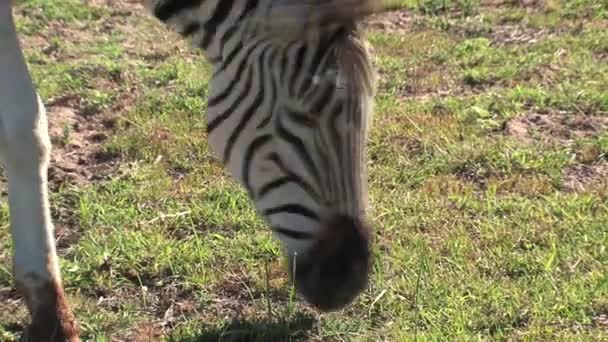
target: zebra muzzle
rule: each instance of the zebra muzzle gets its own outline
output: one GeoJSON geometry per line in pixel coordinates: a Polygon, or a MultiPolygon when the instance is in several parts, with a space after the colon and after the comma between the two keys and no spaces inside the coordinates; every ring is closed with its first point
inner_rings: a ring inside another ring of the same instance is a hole
{"type": "Polygon", "coordinates": [[[308,254],[290,257],[289,264],[290,275],[295,281],[295,287],[308,303],[321,311],[333,311],[338,310],[349,304],[367,287],[370,270],[371,249],[370,244],[370,230],[367,224],[358,218],[345,215],[336,215],[325,222],[320,234],[308,254]]]}

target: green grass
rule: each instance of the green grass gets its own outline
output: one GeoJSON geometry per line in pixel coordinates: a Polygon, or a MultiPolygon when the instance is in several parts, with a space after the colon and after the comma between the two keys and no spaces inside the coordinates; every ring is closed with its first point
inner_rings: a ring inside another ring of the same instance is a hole
{"type": "MultiPolygon", "coordinates": [[[[207,149],[204,112],[210,68],[199,53],[145,15],[140,8],[81,5],[79,1],[28,0],[19,4],[18,23],[35,83],[49,104],[50,121],[57,106],[69,106],[92,125],[64,128],[56,154],[75,152],[90,162],[81,167],[93,173],[105,165],[110,169],[102,179],[77,183],[54,183],[52,210],[57,227],[63,279],[86,340],[109,341],[141,336],[170,341],[212,341],[237,337],[246,340],[392,341],[407,340],[604,340],[608,338],[608,187],[605,181],[608,167],[608,85],[608,9],[602,1],[573,0],[549,1],[528,9],[516,5],[490,6],[483,1],[425,0],[403,2],[412,20],[399,31],[372,29],[369,37],[375,50],[374,61],[381,77],[369,146],[371,206],[375,248],[372,284],[356,303],[342,312],[319,315],[292,296],[278,245],[252,207],[244,191],[233,182],[207,149]],[[513,122],[527,125],[526,138],[508,132],[513,122]],[[82,130],[105,134],[106,139],[88,140],[82,130]],[[83,138],[95,149],[68,145],[83,138]],[[572,189],[573,179],[584,186],[572,189]],[[534,121],[534,114],[549,121],[534,121]]],[[[0,314],[0,340],[15,341],[28,318],[11,279],[7,200],[0,205],[0,298],[7,306],[0,314]]]]}

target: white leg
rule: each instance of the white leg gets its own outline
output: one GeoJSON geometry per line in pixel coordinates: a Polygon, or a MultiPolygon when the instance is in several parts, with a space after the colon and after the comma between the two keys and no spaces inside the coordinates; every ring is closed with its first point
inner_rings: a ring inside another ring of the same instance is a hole
{"type": "Polygon", "coordinates": [[[17,39],[10,6],[10,0],[0,0],[0,154],[8,179],[8,191],[12,237],[14,248],[14,272],[17,285],[24,297],[32,318],[31,326],[24,332],[24,340],[39,341],[78,341],[78,331],[76,323],[65,301],[56,254],[52,222],[50,216],[47,188],[47,170],[51,146],[48,134],[45,110],[34,88],[17,39]]]}

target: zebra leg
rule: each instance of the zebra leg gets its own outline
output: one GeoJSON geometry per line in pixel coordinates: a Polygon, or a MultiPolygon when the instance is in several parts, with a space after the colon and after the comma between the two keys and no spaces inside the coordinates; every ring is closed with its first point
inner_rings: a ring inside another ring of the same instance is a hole
{"type": "Polygon", "coordinates": [[[18,42],[9,0],[0,0],[0,155],[8,180],[8,191],[10,215],[10,223],[14,249],[13,266],[17,287],[23,295],[32,318],[31,324],[23,334],[22,341],[78,341],[78,330],[76,322],[66,302],[62,286],[56,252],[47,191],[47,170],[51,146],[47,128],[45,109],[34,88],[18,42]]]}

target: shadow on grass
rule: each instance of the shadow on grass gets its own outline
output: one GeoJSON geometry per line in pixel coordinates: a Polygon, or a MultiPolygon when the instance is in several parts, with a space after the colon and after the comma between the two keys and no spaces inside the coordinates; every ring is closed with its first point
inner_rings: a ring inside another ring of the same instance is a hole
{"type": "Polygon", "coordinates": [[[303,341],[307,340],[307,333],[314,328],[316,320],[313,315],[302,313],[298,313],[289,319],[284,319],[277,322],[270,322],[262,320],[248,321],[235,320],[220,327],[216,327],[203,331],[200,335],[176,340],[171,340],[177,342],[205,342],[209,341],[236,342],[289,341],[303,341]]]}

